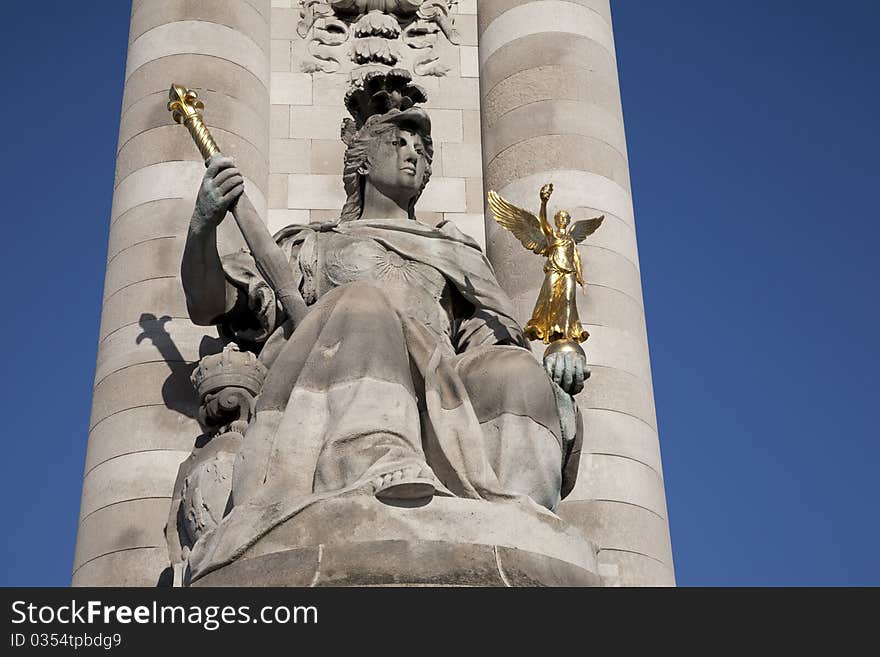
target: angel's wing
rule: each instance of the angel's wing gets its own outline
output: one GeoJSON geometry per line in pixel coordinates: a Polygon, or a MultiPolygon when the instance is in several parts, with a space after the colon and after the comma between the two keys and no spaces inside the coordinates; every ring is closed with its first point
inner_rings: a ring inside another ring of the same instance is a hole
{"type": "Polygon", "coordinates": [[[548,246],[547,240],[541,228],[539,219],[529,212],[510,203],[491,190],[488,194],[488,201],[496,220],[500,225],[514,234],[524,247],[540,255],[544,254],[548,246]]]}
{"type": "Polygon", "coordinates": [[[576,243],[580,243],[597,230],[601,225],[604,219],[604,215],[599,217],[587,220],[581,220],[573,223],[568,232],[572,236],[576,243]]]}

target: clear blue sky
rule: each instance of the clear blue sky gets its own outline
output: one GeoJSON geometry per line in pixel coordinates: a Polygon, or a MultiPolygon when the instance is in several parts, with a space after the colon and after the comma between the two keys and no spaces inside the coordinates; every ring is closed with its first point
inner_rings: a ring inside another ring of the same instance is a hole
{"type": "MultiPolygon", "coordinates": [[[[663,460],[678,581],[683,585],[880,585],[880,499],[878,281],[878,127],[880,51],[880,1],[740,0],[734,3],[717,0],[613,1],[663,460]]],[[[71,570],[95,361],[130,3],[121,0],[46,3],[2,2],[2,111],[5,254],[0,262],[6,292],[2,392],[7,405],[0,496],[4,529],[0,549],[0,585],[67,585],[71,570]]]]}

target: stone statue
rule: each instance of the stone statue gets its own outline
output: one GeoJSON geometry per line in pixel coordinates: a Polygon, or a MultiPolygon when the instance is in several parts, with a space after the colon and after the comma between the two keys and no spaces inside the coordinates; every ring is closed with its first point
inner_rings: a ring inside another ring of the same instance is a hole
{"type": "Polygon", "coordinates": [[[547,205],[553,191],[553,184],[545,184],[540,191],[541,206],[538,217],[508,202],[492,190],[488,195],[489,204],[498,223],[516,236],[525,248],[547,258],[544,267],[545,278],[531,317],[525,328],[525,335],[531,340],[542,340],[546,345],[561,340],[583,342],[590,336],[580,323],[576,302],[576,285],[585,285],[580,257],[577,246],[601,226],[605,216],[575,222],[569,228],[570,216],[566,210],[560,210],[554,217],[555,226],[551,226],[547,219],[547,205]]]}
{"type": "MultiPolygon", "coordinates": [[[[229,157],[211,155],[190,225],[181,273],[191,320],[200,325],[219,325],[222,335],[257,358],[246,366],[265,375],[259,395],[236,415],[235,453],[225,507],[193,529],[183,554],[194,580],[234,561],[275,528],[325,500],[366,496],[394,506],[425,506],[438,496],[523,504],[552,511],[575,484],[582,428],[572,396],[583,388],[584,359],[560,359],[549,375],[532,353],[507,296],[478,245],[448,221],[431,228],[417,220],[416,204],[431,176],[433,152],[430,116],[417,105],[427,99],[406,70],[367,74],[345,99],[353,118],[345,126],[344,184],[348,199],[337,222],[288,226],[274,236],[307,310],[302,317],[290,317],[264,273],[260,255],[244,251],[221,257],[216,247],[216,229],[241,196],[243,177],[229,157]]],[[[205,383],[227,363],[244,362],[239,354],[229,353],[196,376],[205,396],[219,393],[205,383]]],[[[571,257],[562,234],[558,236],[560,258],[571,257]]]]}

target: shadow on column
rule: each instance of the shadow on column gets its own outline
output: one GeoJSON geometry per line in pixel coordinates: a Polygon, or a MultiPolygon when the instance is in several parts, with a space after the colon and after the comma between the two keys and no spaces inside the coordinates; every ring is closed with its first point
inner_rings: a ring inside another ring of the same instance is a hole
{"type": "MultiPolygon", "coordinates": [[[[162,397],[166,407],[193,419],[198,419],[198,398],[190,380],[191,375],[198,363],[188,363],[165,326],[173,318],[166,316],[159,317],[151,313],[142,313],[139,322],[143,332],[136,337],[137,345],[147,339],[155,346],[170,369],[170,373],[164,382],[162,388],[162,397]]],[[[199,357],[221,352],[224,344],[222,339],[203,336],[199,346],[199,357]]]]}

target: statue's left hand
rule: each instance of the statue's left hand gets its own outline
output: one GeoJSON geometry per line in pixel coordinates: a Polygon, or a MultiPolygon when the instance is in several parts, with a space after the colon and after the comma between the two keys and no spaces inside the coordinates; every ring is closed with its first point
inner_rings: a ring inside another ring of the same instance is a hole
{"type": "Polygon", "coordinates": [[[585,380],[589,378],[590,374],[586,367],[586,360],[583,355],[571,352],[549,354],[544,360],[544,366],[550,378],[568,394],[574,396],[583,390],[585,380]]]}

